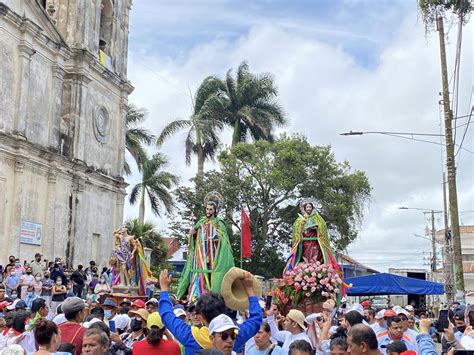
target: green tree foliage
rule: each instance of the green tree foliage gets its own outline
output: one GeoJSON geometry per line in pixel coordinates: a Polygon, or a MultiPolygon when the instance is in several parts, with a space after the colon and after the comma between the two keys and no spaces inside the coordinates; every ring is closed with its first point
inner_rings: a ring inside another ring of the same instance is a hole
{"type": "Polygon", "coordinates": [[[178,119],[169,123],[162,131],[157,140],[157,144],[161,145],[166,140],[176,133],[183,130],[187,130],[185,145],[185,160],[187,165],[190,165],[192,154],[197,156],[198,175],[202,176],[204,169],[204,164],[206,160],[214,160],[217,148],[220,143],[218,132],[223,128],[223,121],[215,119],[214,115],[209,115],[208,103],[209,99],[217,94],[223,87],[221,80],[215,77],[209,76],[202,82],[195,95],[193,102],[193,113],[189,119],[178,119]]]}
{"type": "Polygon", "coordinates": [[[422,18],[425,25],[426,32],[430,32],[433,28],[437,18],[440,17],[446,18],[450,15],[454,15],[462,24],[466,24],[473,9],[473,5],[471,0],[419,0],[418,3],[422,18]]]}
{"type": "Polygon", "coordinates": [[[135,236],[135,238],[140,240],[143,246],[151,249],[150,267],[156,278],[158,275],[158,271],[167,265],[167,249],[160,234],[156,232],[154,224],[150,222],[141,222],[137,219],[130,219],[125,222],[125,226],[127,229],[129,234],[135,236]]]}
{"type": "Polygon", "coordinates": [[[232,75],[232,71],[229,70],[218,92],[214,95],[209,97],[206,103],[206,108],[207,116],[224,123],[233,129],[232,146],[240,142],[245,142],[251,137],[255,140],[262,140],[274,141],[273,131],[276,126],[281,126],[286,124],[286,120],[282,109],[276,99],[278,93],[272,75],[267,73],[257,75],[250,73],[248,64],[244,61],[239,65],[235,79],[232,75]]]}
{"type": "Polygon", "coordinates": [[[145,200],[147,196],[152,210],[155,215],[160,216],[161,212],[161,206],[163,206],[168,213],[172,211],[174,207],[174,201],[170,191],[173,187],[177,185],[179,180],[178,176],[163,170],[168,164],[167,159],[159,153],[157,153],[150,159],[145,159],[142,164],[142,178],[141,182],[135,185],[130,193],[129,200],[130,204],[134,205],[137,201],[140,195],[139,219],[143,224],[145,213],[145,200]]]}
{"type": "MultiPolygon", "coordinates": [[[[129,104],[127,108],[125,120],[126,122],[126,129],[125,146],[127,150],[133,158],[140,172],[143,162],[147,157],[144,145],[150,145],[155,141],[156,137],[148,130],[139,126],[146,119],[147,113],[146,109],[142,108],[139,108],[133,104],[129,104]]],[[[131,175],[131,169],[129,164],[125,159],[124,166],[125,175],[131,175]]]]}
{"type": "Polygon", "coordinates": [[[348,162],[339,163],[335,159],[330,147],[311,146],[304,136],[285,136],[272,143],[265,141],[258,141],[254,144],[242,143],[220,154],[219,161],[221,171],[212,171],[205,174],[203,184],[206,188],[198,192],[188,187],[181,187],[176,190],[177,201],[186,208],[181,210],[183,221],[175,221],[172,227],[173,233],[184,242],[192,220],[203,214],[203,199],[206,192],[213,190],[221,192],[226,201],[225,210],[220,213],[230,219],[226,221],[233,231],[229,233],[237,265],[240,255],[240,211],[241,207],[250,212],[253,254],[251,261],[245,261],[245,267],[254,273],[267,277],[279,277],[284,264],[284,247],[291,244],[291,226],[299,211],[298,201],[300,197],[314,196],[321,205],[321,213],[327,222],[333,246],[341,251],[357,238],[357,228],[372,189],[364,172],[352,170],[348,162]]]}

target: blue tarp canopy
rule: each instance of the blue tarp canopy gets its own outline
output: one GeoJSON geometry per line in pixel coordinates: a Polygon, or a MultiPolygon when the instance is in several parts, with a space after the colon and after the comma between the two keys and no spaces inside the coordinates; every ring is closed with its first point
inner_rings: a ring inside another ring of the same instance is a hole
{"type": "Polygon", "coordinates": [[[347,295],[351,296],[370,295],[387,295],[408,294],[427,295],[444,294],[444,284],[436,282],[428,281],[386,273],[380,273],[372,275],[358,277],[348,278],[344,280],[347,284],[352,284],[352,287],[347,289],[347,295]]]}

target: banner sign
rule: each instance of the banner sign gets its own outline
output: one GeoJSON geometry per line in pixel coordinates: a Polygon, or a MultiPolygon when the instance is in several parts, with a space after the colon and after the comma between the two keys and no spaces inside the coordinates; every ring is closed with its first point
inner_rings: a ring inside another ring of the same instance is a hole
{"type": "Polygon", "coordinates": [[[37,245],[41,245],[43,233],[42,229],[44,228],[42,224],[21,220],[20,239],[20,243],[27,244],[37,245]]]}

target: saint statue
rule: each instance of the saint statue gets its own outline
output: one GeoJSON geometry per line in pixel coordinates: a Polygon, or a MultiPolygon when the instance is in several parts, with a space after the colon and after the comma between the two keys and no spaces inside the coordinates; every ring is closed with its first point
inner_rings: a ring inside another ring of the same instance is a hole
{"type": "Polygon", "coordinates": [[[316,210],[316,203],[314,199],[308,198],[301,200],[300,205],[301,214],[299,214],[292,227],[292,249],[285,268],[284,273],[293,269],[299,262],[314,263],[319,262],[323,264],[331,264],[340,274],[340,269],[334,256],[334,252],[331,247],[326,223],[316,210]]]}
{"type": "Polygon", "coordinates": [[[147,281],[152,279],[152,274],[146,262],[143,247],[141,243],[138,239],[135,239],[133,235],[129,235],[126,227],[122,226],[114,232],[115,245],[112,256],[110,260],[113,275],[112,286],[131,287],[138,287],[138,295],[146,295],[146,287],[147,281]]]}
{"type": "Polygon", "coordinates": [[[223,219],[217,217],[218,210],[222,207],[223,199],[219,193],[215,192],[211,192],[207,194],[204,202],[206,210],[206,215],[200,218],[189,232],[188,255],[185,265],[178,284],[177,296],[178,300],[187,295],[188,300],[194,300],[208,291],[220,292],[222,280],[227,271],[234,266],[234,261],[232,251],[225,224],[223,219]]]}

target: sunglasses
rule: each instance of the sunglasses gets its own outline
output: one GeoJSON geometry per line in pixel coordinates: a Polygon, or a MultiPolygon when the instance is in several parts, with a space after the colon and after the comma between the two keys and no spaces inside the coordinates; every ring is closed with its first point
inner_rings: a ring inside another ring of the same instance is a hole
{"type": "Polygon", "coordinates": [[[235,340],[237,335],[236,335],[235,331],[230,331],[232,332],[224,332],[218,333],[216,334],[220,334],[220,336],[221,340],[226,341],[229,337],[233,340],[235,340]]]}

